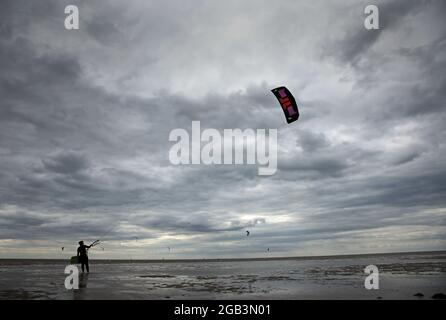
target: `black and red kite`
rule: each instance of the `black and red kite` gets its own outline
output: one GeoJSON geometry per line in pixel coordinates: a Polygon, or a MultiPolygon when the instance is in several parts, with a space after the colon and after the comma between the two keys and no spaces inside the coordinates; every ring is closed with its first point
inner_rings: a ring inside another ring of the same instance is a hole
{"type": "Polygon", "coordinates": [[[297,105],[295,99],[291,93],[286,87],[282,86],[271,90],[278,100],[282,108],[286,118],[287,123],[291,123],[295,121],[299,118],[299,113],[297,105]]]}

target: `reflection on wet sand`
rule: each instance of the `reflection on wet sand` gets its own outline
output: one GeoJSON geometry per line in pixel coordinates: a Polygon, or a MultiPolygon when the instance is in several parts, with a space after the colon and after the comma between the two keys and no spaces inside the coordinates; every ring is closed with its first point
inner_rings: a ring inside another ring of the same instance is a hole
{"type": "Polygon", "coordinates": [[[71,290],[73,291],[73,299],[76,300],[83,300],[85,297],[85,290],[87,287],[88,283],[89,273],[80,273],[79,276],[79,289],[75,290],[71,290]]]}

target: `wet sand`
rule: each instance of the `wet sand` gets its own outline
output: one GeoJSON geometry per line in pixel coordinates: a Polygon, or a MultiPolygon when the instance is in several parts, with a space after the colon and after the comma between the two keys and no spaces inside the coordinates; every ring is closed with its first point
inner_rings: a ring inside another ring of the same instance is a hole
{"type": "Polygon", "coordinates": [[[65,276],[64,271],[67,261],[57,260],[0,260],[0,299],[430,299],[435,293],[446,293],[446,252],[428,252],[424,253],[409,253],[324,257],[213,260],[135,261],[91,261],[91,274],[80,274],[80,288],[76,290],[66,290],[64,284],[65,276]],[[380,272],[380,288],[376,290],[365,290],[364,285],[365,276],[364,269],[369,264],[377,265],[380,272]],[[413,296],[417,293],[423,293],[422,297],[413,296]]]}

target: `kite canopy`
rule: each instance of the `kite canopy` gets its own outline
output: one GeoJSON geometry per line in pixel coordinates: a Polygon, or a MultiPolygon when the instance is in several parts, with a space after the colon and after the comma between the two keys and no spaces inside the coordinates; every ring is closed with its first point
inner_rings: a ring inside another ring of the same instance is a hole
{"type": "Polygon", "coordinates": [[[282,86],[271,90],[278,100],[282,108],[286,118],[287,123],[291,123],[295,121],[299,118],[299,113],[297,105],[295,99],[291,93],[286,87],[282,86]]]}

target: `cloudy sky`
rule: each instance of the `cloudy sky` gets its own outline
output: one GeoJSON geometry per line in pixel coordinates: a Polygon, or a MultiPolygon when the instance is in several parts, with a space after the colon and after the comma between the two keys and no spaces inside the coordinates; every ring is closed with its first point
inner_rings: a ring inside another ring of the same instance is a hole
{"type": "Polygon", "coordinates": [[[104,242],[89,253],[92,258],[209,258],[338,254],[446,249],[446,30],[444,1],[374,1],[380,10],[380,30],[364,29],[364,8],[370,1],[269,1],[265,0],[191,1],[75,1],[33,1],[1,0],[0,5],[0,257],[63,258],[73,255],[78,240],[92,241],[100,237],[104,242]],[[200,121],[202,128],[278,129],[278,170],[274,176],[258,176],[256,166],[173,166],[169,161],[169,132],[176,128],[190,129],[192,120],[200,121]],[[285,84],[298,100],[301,114],[299,121],[288,125],[271,89],[285,84]],[[72,3],[80,7],[80,30],[69,31],[64,28],[64,7],[72,3]]]}

